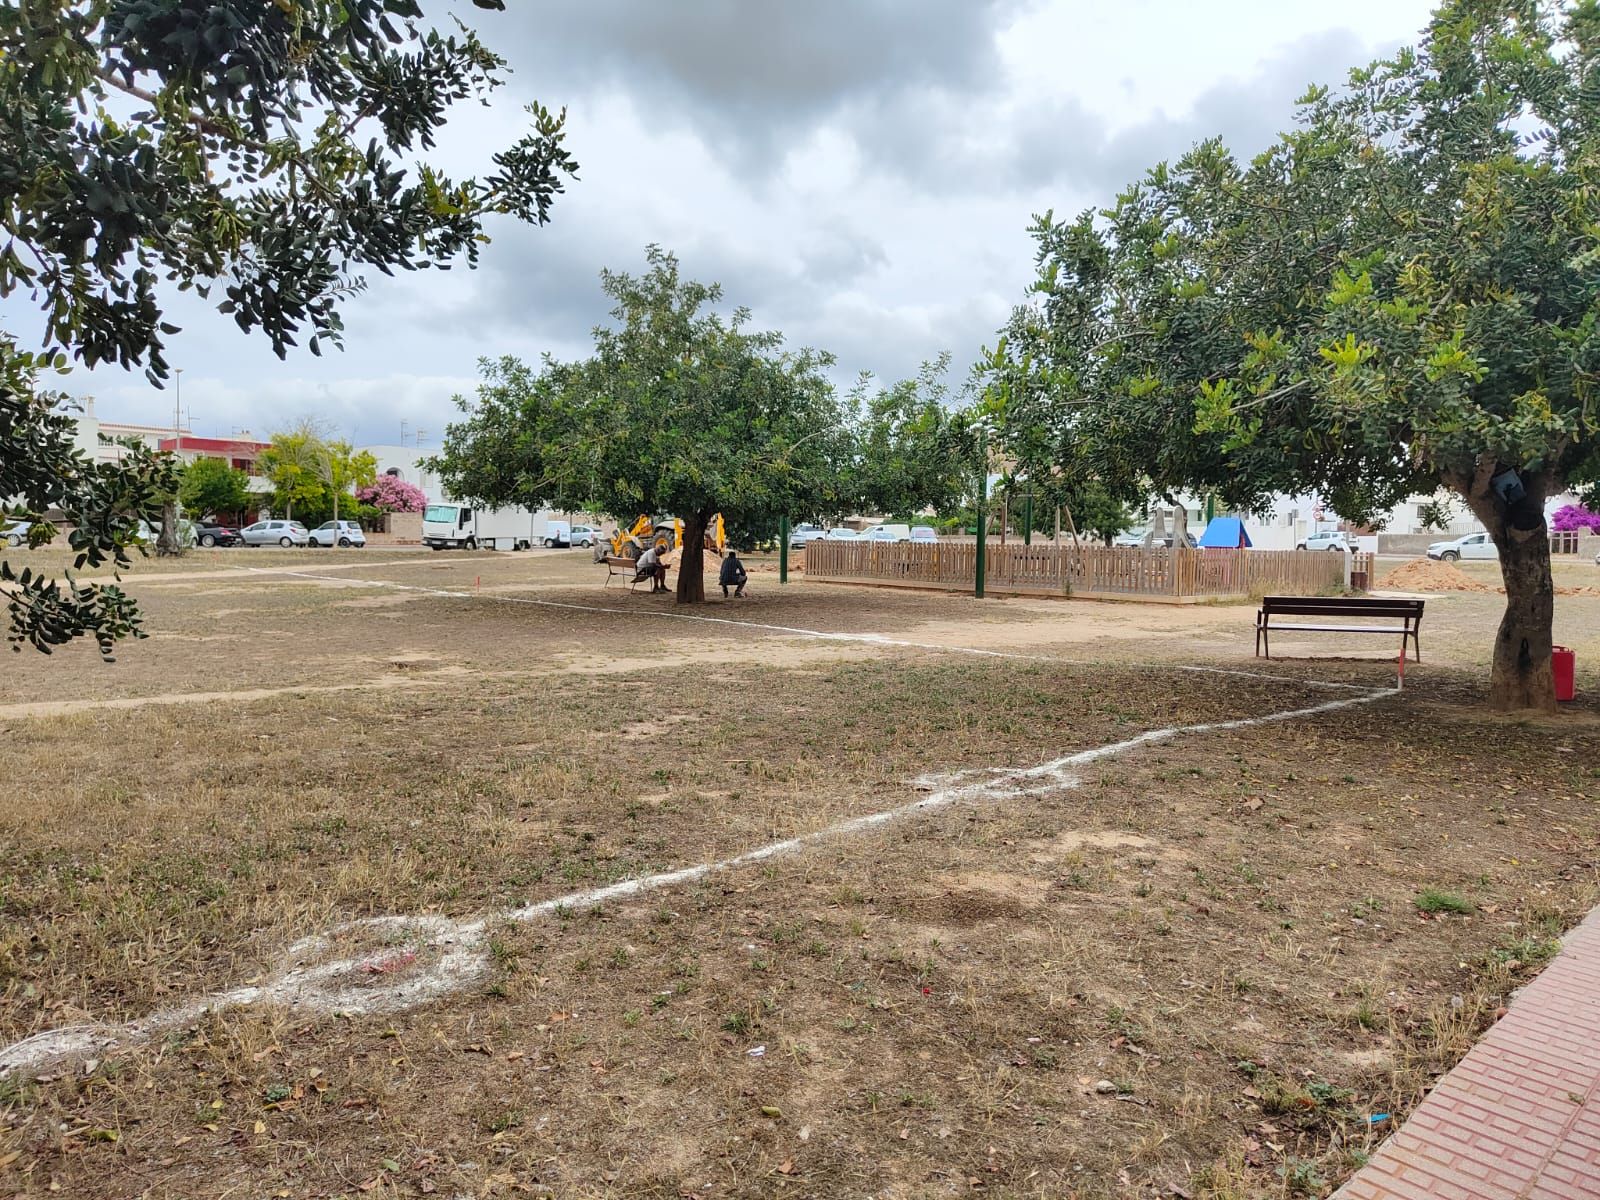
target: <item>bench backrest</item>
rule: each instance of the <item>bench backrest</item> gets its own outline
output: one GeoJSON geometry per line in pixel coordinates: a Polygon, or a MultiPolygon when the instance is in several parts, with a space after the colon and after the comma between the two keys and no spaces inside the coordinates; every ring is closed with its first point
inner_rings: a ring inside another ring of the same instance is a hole
{"type": "Polygon", "coordinates": [[[1304,597],[1268,596],[1262,600],[1262,610],[1264,614],[1348,615],[1422,617],[1425,601],[1417,599],[1358,597],[1304,597]]]}

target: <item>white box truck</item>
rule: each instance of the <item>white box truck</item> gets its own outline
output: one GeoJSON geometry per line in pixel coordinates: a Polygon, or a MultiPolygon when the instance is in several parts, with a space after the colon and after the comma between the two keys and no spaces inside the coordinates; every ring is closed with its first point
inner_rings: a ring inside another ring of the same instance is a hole
{"type": "Polygon", "coordinates": [[[461,502],[428,503],[424,511],[422,527],[422,542],[436,551],[452,548],[475,549],[526,550],[535,544],[535,514],[523,508],[483,509],[461,502]]]}

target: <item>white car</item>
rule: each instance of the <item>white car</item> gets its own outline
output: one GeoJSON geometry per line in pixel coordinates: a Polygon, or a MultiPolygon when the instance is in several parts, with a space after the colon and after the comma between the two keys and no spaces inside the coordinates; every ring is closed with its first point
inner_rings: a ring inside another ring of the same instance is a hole
{"type": "Polygon", "coordinates": [[[910,540],[916,543],[937,543],[939,539],[938,533],[933,527],[925,526],[916,526],[911,529],[910,540]]]}
{"type": "Polygon", "coordinates": [[[821,540],[828,541],[852,541],[861,540],[863,535],[857,531],[844,527],[837,527],[827,531],[821,540]]]}
{"type": "Polygon", "coordinates": [[[905,524],[886,524],[878,525],[866,531],[865,540],[873,542],[908,542],[912,540],[911,528],[905,524]]]}
{"type": "Polygon", "coordinates": [[[1471,534],[1452,540],[1433,543],[1428,547],[1427,554],[1428,558],[1448,562],[1453,562],[1464,559],[1475,560],[1498,560],[1498,550],[1489,535],[1485,532],[1471,534]]]}
{"type": "MultiPolygon", "coordinates": [[[[137,524],[137,530],[134,543],[152,547],[156,546],[161,534],[161,527],[140,518],[137,524]]],[[[197,541],[195,526],[189,519],[180,517],[176,525],[177,540],[180,547],[193,548],[197,541]]]]}
{"type": "Polygon", "coordinates": [[[367,544],[364,533],[357,523],[341,520],[336,522],[331,520],[307,532],[307,544],[312,547],[331,546],[336,544],[341,547],[363,547],[367,544]]]}
{"type": "Polygon", "coordinates": [[[1301,550],[1325,550],[1353,552],[1354,548],[1345,531],[1322,531],[1312,533],[1296,547],[1301,550]]]}
{"type": "Polygon", "coordinates": [[[570,533],[570,545],[585,548],[592,547],[600,537],[600,531],[594,527],[583,525],[572,526],[570,533]]]}
{"type": "Polygon", "coordinates": [[[309,541],[309,533],[300,522],[274,519],[255,522],[241,531],[241,535],[246,545],[255,546],[278,545],[285,547],[306,546],[309,541]]]}
{"type": "Polygon", "coordinates": [[[806,544],[811,541],[825,538],[826,534],[822,527],[814,524],[804,523],[791,528],[789,542],[790,549],[803,549],[806,544]]]}
{"type": "Polygon", "coordinates": [[[32,524],[31,522],[19,522],[6,526],[0,534],[0,540],[3,540],[6,546],[13,548],[22,546],[27,540],[32,524]]]}

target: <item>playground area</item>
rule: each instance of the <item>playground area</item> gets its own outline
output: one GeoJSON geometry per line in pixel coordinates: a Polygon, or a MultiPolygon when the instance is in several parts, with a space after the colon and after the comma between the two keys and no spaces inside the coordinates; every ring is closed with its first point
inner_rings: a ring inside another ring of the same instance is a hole
{"type": "Polygon", "coordinates": [[[1600,603],[1592,564],[1561,564],[1555,637],[1578,652],[1579,700],[1551,719],[1497,716],[1481,704],[1500,595],[1468,590],[1432,595],[1403,692],[1382,639],[1274,639],[1271,663],[1252,657],[1254,605],[1103,603],[790,582],[752,562],[751,597],[690,608],[613,587],[585,552],[409,553],[201,552],[130,573],[152,635],[103,665],[91,645],[7,657],[0,678],[0,761],[13,795],[0,823],[0,1195],[361,1197],[1320,1196],[1349,1175],[1556,951],[1555,939],[1600,901],[1600,603]]]}

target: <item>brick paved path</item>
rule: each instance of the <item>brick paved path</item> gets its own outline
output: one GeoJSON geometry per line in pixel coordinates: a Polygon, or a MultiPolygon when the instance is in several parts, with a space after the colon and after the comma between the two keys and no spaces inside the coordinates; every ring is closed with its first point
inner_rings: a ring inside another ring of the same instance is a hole
{"type": "Polygon", "coordinates": [[[1600,1197],[1600,912],[1599,908],[1563,940],[1563,951],[1511,1004],[1508,1012],[1436,1086],[1398,1131],[1384,1143],[1368,1165],[1335,1194],[1335,1200],[1577,1200],[1600,1197]]]}

